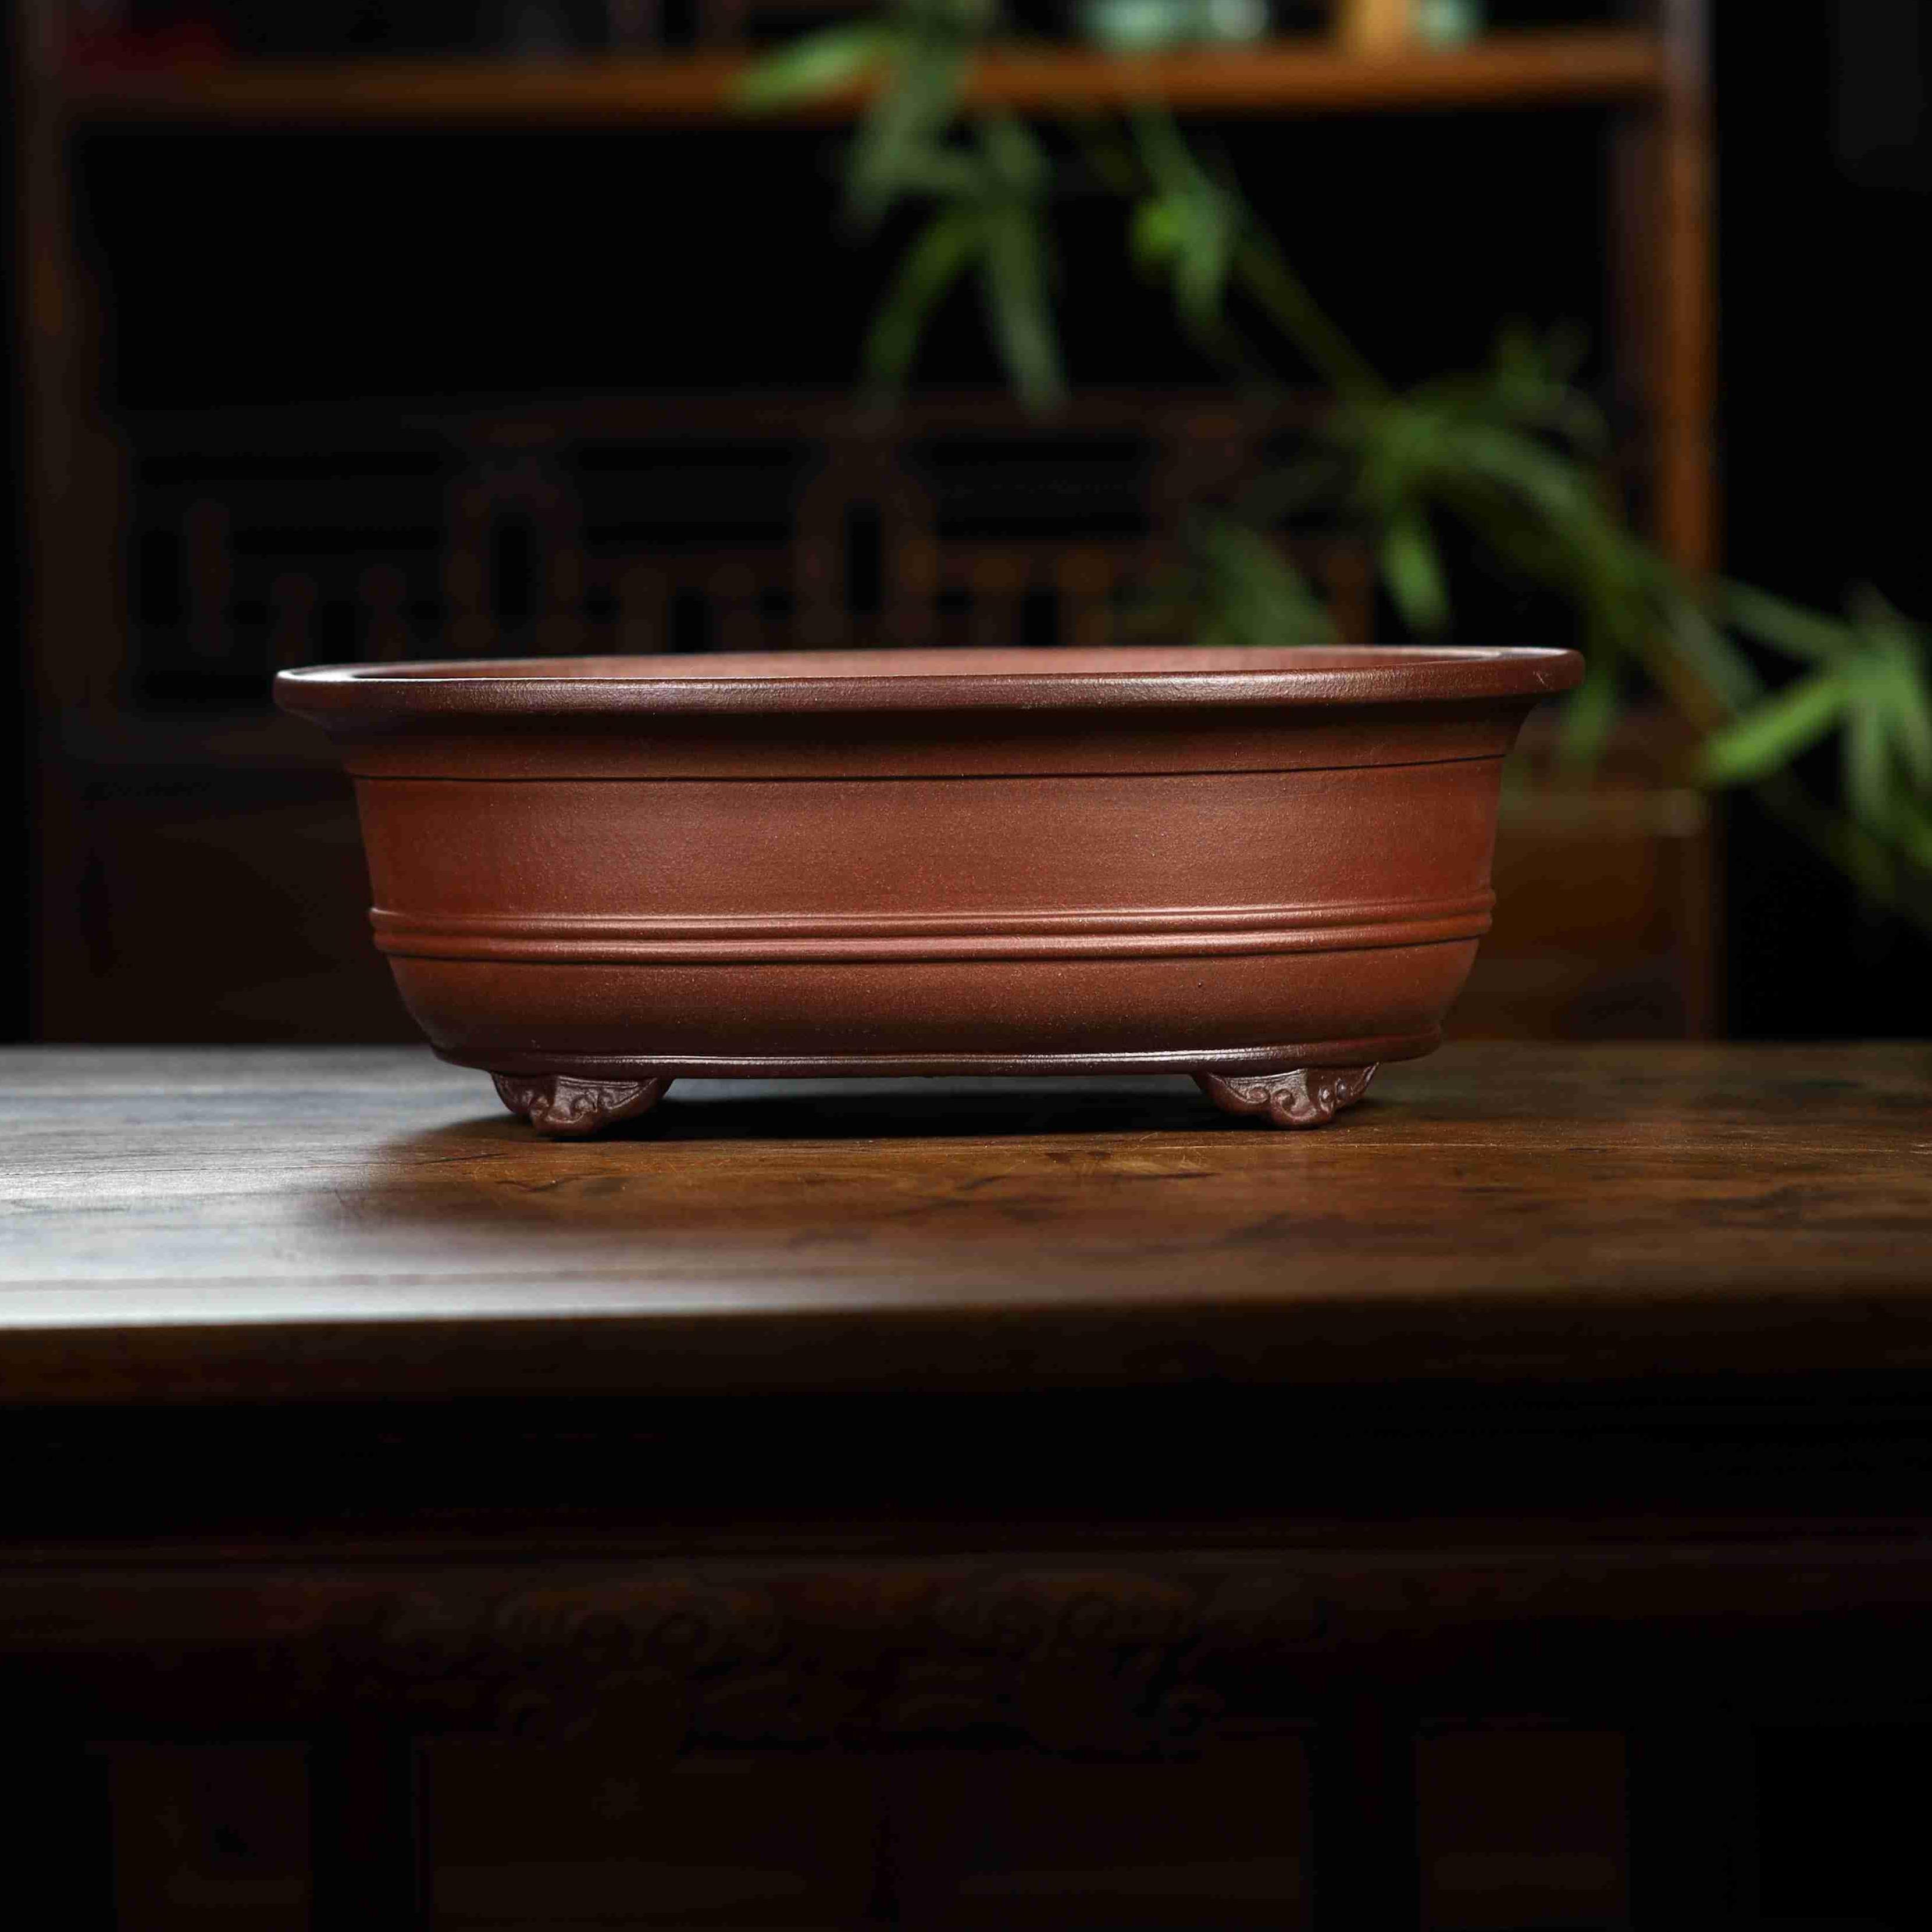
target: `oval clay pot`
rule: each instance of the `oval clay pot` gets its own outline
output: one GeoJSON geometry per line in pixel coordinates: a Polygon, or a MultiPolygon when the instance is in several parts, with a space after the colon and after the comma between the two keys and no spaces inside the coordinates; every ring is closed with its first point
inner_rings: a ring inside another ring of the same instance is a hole
{"type": "Polygon", "coordinates": [[[650,1106],[676,1076],[1179,1070],[1193,1074],[1220,1104],[1287,1124],[1315,1124],[1359,1096],[1376,1063],[1429,1052],[1487,927],[1501,760],[1534,702],[1577,682],[1582,661],[1563,650],[1346,649],[865,651],[312,668],[278,676],[278,703],[328,730],[356,783],[375,898],[372,920],[406,1005],[444,1058],[492,1072],[506,1103],[548,1132],[584,1132],[650,1106]]]}

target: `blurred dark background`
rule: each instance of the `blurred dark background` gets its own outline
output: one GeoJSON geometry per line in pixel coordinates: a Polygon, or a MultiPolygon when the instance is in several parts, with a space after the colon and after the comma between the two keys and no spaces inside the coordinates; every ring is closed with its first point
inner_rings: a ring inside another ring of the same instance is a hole
{"type": "MultiPolygon", "coordinates": [[[[1275,447],[1294,425],[1245,419],[1125,264],[1112,204],[1068,212],[1065,320],[1076,407],[1043,427],[1006,406],[970,299],[944,312],[907,419],[886,438],[845,406],[866,322],[904,232],[856,248],[834,232],[836,131],[686,116],[675,126],[557,115],[369,116],[142,104],[184,70],[246,76],[248,60],[424,58],[452,47],[530,52],[781,32],[806,16],[572,7],[149,6],[79,8],[62,59],[80,107],[52,112],[26,54],[34,11],[10,13],[9,78],[26,166],[8,206],[13,258],[70,245],[71,262],[16,278],[8,452],[16,490],[6,607],[17,628],[30,516],[71,583],[6,723],[20,788],[9,853],[29,920],[0,1018],[9,1037],[314,1039],[410,1036],[361,925],[364,888],[346,789],[321,749],[265,703],[275,664],[340,658],[880,640],[1105,639],[1109,593],[1130,578],[1177,492],[1229,447],[1275,447]],[[788,590],[800,544],[836,544],[847,573],[839,612],[803,610],[788,590]],[[23,316],[34,302],[64,302],[60,368],[27,377],[23,316]],[[38,406],[70,438],[53,489],[25,440],[38,406]],[[901,594],[908,556],[938,556],[938,590],[916,610],[901,594]]],[[[1720,552],[1731,572],[1831,607],[1864,581],[1916,616],[1930,611],[1917,453],[1929,402],[1917,268],[1932,185],[1923,115],[1927,34],[1912,0],[1715,0],[1710,20],[1717,182],[1720,552]]],[[[1708,809],[1672,775],[1682,745],[1640,715],[1622,734],[1591,806],[1522,816],[1504,832],[1502,922],[1457,1022],[1463,1031],[1579,1036],[1921,1034],[1932,946],[1879,914],[1746,797],[1708,809]]],[[[1618,292],[1608,190],[1617,108],[1586,100],[1210,123],[1309,283],[1391,374],[1414,377],[1482,359],[1502,322],[1580,323],[1592,382],[1618,404],[1618,292]]],[[[1346,543],[1309,560],[1351,632],[1393,634],[1346,543]]],[[[1550,614],[1490,590],[1465,607],[1468,640],[1544,641],[1550,614]]],[[[1609,8],[1496,0],[1490,26],[1551,31],[1606,24],[1609,8]]],[[[1281,28],[1318,31],[1313,8],[1280,13],[1281,28]]]]}
{"type": "MultiPolygon", "coordinates": [[[[17,934],[0,988],[0,1034],[112,1040],[406,1040],[412,1032],[368,938],[362,862],[346,786],[323,747],[266,704],[277,664],[356,658],[866,640],[1105,638],[1118,590],[1158,552],[1178,499],[1297,430],[1231,401],[1125,266],[1111,206],[1069,212],[1066,324],[1076,404],[1042,426],[1006,406],[970,301],[946,310],[904,418],[884,428],[848,404],[862,332],[902,231],[856,250],[834,236],[834,130],[745,127],[717,112],[631,124],[520,103],[512,58],[572,43],[735,41],[808,14],[622,5],[104,4],[5,10],[16,190],[6,196],[8,522],[0,598],[19,633],[30,532],[58,578],[58,619],[14,658],[0,753],[16,780],[4,854],[17,934]],[[442,50],[482,46],[506,58],[494,113],[452,115],[436,86],[442,50]],[[415,116],[358,112],[350,61],[425,62],[415,116]],[[249,100],[249,62],[302,59],[336,108],[249,100]],[[816,544],[842,559],[840,597],[821,608],[795,596],[796,556],[816,544]]],[[[431,1754],[426,1797],[446,1926],[616,1923],[1066,1924],[1069,1885],[1106,1898],[1114,1924],[1304,1925],[1312,1782],[1300,1748],[1258,1745],[1204,1764],[879,1767],[773,1754],[658,1772],[619,1735],[532,1753],[456,1744],[431,1754]]],[[[1726,569],[1827,606],[1868,580],[1916,617],[1932,615],[1918,452],[1929,411],[1920,265],[1931,196],[1924,8],[1911,0],[1713,0],[1718,548],[1726,569]]],[[[1502,916],[1455,1027],[1464,1032],[1591,1037],[1923,1034],[1932,948],[1860,904],[1842,880],[1744,796],[1712,808],[1681,782],[1681,741],[1640,708],[1586,795],[1514,794],[1499,855],[1502,916]]],[[[1432,1928],[1683,1923],[1675,1868],[1646,1876],[1642,1841],[1725,1840],[1725,1808],[1756,1814],[1750,1896],[1768,1925],[1922,1924],[1922,1792],[1876,1739],[1797,1685],[1736,1763],[1646,1762],[1618,1731],[1464,1732],[1425,1740],[1415,1763],[1420,1917],[1432,1928]]],[[[1391,374],[1416,377],[1482,358],[1502,322],[1580,322],[1592,344],[1586,370],[1629,442],[1632,499],[1649,514],[1646,425],[1620,359],[1619,248],[1642,258],[1659,211],[1640,202],[1618,232],[1609,188],[1622,103],[1589,98],[1305,117],[1259,112],[1211,128],[1312,286],[1391,374]]],[[[103,1754],[118,1837],[112,1868],[80,1875],[126,1925],[298,1925],[308,1851],[300,1750],[276,1742],[197,1748],[128,1739],[103,1754]]],[[[1353,635],[1388,632],[1364,560],[1342,538],[1306,559],[1353,635]]],[[[1544,642],[1552,614],[1490,586],[1466,607],[1470,638],[1544,642]]],[[[1555,34],[1606,23],[1610,8],[1495,0],[1492,27],[1555,34]]],[[[1278,12],[1281,31],[1324,31],[1312,5],[1278,12]]],[[[1900,1724],[1892,1749],[1924,1760],[1924,1730],[1900,1724]]],[[[474,1439],[438,1410],[453,1462],[474,1439]]]]}

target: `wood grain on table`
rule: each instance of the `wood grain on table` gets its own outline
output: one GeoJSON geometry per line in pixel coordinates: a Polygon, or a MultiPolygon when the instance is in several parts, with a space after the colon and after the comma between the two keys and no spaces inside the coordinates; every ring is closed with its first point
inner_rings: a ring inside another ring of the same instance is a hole
{"type": "MultiPolygon", "coordinates": [[[[1031,1803],[1060,1837],[1070,1806],[1107,1808],[1091,1888],[1146,1870],[1156,1838],[1120,1814],[1108,1779],[1132,1760],[1197,1792],[1203,1829],[1172,1858],[1217,1892],[1232,1797],[1291,1763],[1309,1822],[1254,1914],[1269,1924],[1414,1924],[1443,1846],[1430,1794],[1449,1773],[1486,1816],[1560,1778],[1566,1736],[1596,1741],[1595,1889],[1548,1901],[1530,1867],[1500,1868],[1513,1923],[1651,1921],[1758,1923],[1730,1902],[1752,1860],[1749,1725],[1924,1719],[1924,1628],[1932,1599],[1932,1047],[1561,1049],[1470,1044],[1397,1068],[1330,1128],[1282,1134],[1224,1117],[1182,1082],[680,1088],[637,1129],[589,1144],[542,1142],[498,1109],[487,1082],[414,1051],[23,1051],[4,1056],[0,1238],[0,1686],[44,1813],[64,1807],[73,1869],[102,1864],[81,1803],[44,1774],[94,1739],[307,1741],[316,1924],[406,1924],[424,1874],[529,1857],[524,1789],[550,1790],[564,1738],[646,1781],[720,1762],[874,1775],[911,1825],[869,1837],[847,1862],[880,1923],[983,1924],[928,1908],[950,1869],[920,1819],[981,1818],[1028,1766],[1058,1768],[1031,1803]],[[451,1745],[488,1756],[503,1799],[466,1840],[430,1806],[451,1745]],[[1472,1771],[1455,1737],[1530,1754],[1506,1778],[1472,1771]]],[[[1220,1896],[1156,1922],[1228,1920],[1220,1896]]],[[[747,1844],[742,1783],[730,1786],[731,1845],[747,1844]]]]}
{"type": "Polygon", "coordinates": [[[1218,1115],[1185,1082],[683,1084],[637,1129],[586,1144],[543,1142],[499,1109],[486,1080],[410,1049],[13,1049],[0,1057],[9,1106],[0,1138],[0,1372],[14,1401],[771,1389],[970,1388],[1226,1378],[1330,1384],[1443,1376],[1572,1378],[1670,1372],[1898,1370],[1932,1360],[1932,1045],[1564,1048],[1477,1043],[1385,1070],[1363,1106],[1324,1130],[1281,1134],[1218,1115]]]}

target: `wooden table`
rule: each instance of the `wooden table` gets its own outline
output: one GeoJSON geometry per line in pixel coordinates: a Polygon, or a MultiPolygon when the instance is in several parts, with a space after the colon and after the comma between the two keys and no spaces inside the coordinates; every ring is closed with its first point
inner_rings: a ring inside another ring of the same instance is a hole
{"type": "MultiPolygon", "coordinates": [[[[1306,1774],[1290,1876],[1202,1879],[1228,1923],[1454,1924],[1458,1851],[1430,1821],[1430,1740],[1507,1727],[1616,1739],[1628,1798],[1591,1907],[1746,1923],[1766,1855],[1741,1767],[1763,1721],[1925,1716],[1924,1624],[1932,1580],[1932,1046],[1773,1048],[1462,1048],[1386,1072],[1367,1102],[1322,1132],[1277,1134],[1216,1114],[1184,1082],[684,1085],[636,1131],[584,1145],[543,1143],[497,1109],[486,1082],[415,1052],[32,1049],[2,1056],[0,1687],[34,1769],[21,1802],[49,1845],[97,1844],[101,1740],[300,1739],[307,1753],[312,1923],[460,1923],[423,1826],[422,1741],[605,1736],[652,1768],[743,1758],[834,1766],[1228,1766],[1292,1742],[1306,1774]]],[[[931,1825],[900,1814],[796,1923],[984,1923],[953,1869],[931,1825]]],[[[1168,1924],[1142,1896],[1120,1923],[1168,1924]]]]}

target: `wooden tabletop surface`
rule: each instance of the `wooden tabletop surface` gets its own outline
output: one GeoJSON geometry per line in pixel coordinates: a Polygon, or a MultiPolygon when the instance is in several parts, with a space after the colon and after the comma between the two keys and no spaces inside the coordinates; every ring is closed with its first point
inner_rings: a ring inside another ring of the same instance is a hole
{"type": "Polygon", "coordinates": [[[243,1398],[968,1389],[1228,1381],[1334,1384],[1447,1377],[1562,1381],[1642,1375],[1916,1371],[1932,1364],[1932,1045],[1565,1048],[1480,1043],[1385,1070],[1367,1100],[1324,1130],[1285,1134],[1220,1115],[1182,1081],[680,1084],[654,1115],[590,1144],[545,1143],[500,1110],[484,1077],[440,1066],[425,1049],[23,1048],[0,1053],[0,1388],[14,1403],[243,1398]]]}

